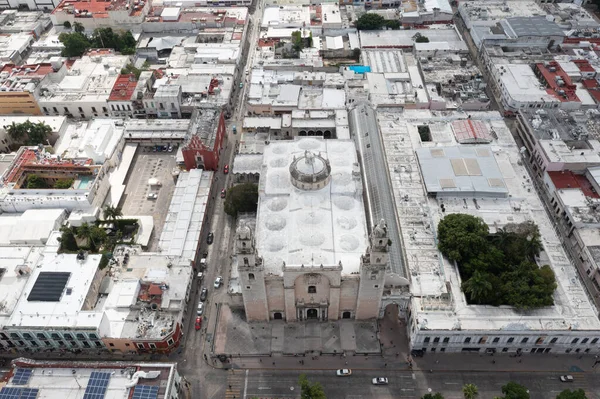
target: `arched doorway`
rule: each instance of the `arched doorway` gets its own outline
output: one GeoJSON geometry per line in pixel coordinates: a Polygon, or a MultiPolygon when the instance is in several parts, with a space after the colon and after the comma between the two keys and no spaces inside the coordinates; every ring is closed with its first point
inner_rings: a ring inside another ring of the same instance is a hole
{"type": "Polygon", "coordinates": [[[342,318],[345,319],[350,319],[351,317],[351,312],[347,311],[345,311],[344,313],[343,311],[342,318]]]}
{"type": "Polygon", "coordinates": [[[307,319],[318,319],[318,310],[314,308],[311,308],[307,310],[306,314],[307,319]]]}
{"type": "Polygon", "coordinates": [[[299,134],[299,136],[306,136],[307,134],[307,132],[305,131],[300,131],[299,134]]]}
{"type": "Polygon", "coordinates": [[[282,318],[282,313],[280,312],[275,312],[273,315],[274,320],[281,320],[282,318]]]}

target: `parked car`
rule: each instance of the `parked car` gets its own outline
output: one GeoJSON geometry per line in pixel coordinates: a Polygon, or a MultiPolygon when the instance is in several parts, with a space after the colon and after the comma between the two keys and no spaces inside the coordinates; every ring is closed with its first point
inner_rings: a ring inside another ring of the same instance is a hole
{"type": "Polygon", "coordinates": [[[158,195],[157,193],[149,193],[147,197],[149,199],[157,199],[158,195]]]}
{"type": "Polygon", "coordinates": [[[209,254],[205,254],[203,258],[201,258],[199,266],[200,268],[200,270],[205,270],[207,264],[206,261],[206,256],[209,254]]]}
{"type": "Polygon", "coordinates": [[[203,273],[204,272],[198,272],[197,275],[198,280],[202,281],[204,276],[203,273]]]}
{"type": "Polygon", "coordinates": [[[571,375],[563,375],[559,377],[562,382],[572,382],[574,381],[574,377],[571,375]]]}
{"type": "Polygon", "coordinates": [[[209,245],[213,243],[214,239],[214,235],[212,232],[208,234],[207,239],[207,244],[209,245]]]}
{"type": "Polygon", "coordinates": [[[219,276],[215,279],[214,286],[216,288],[220,288],[220,286],[221,286],[223,282],[223,278],[220,276],[219,276]]]}
{"type": "Polygon", "coordinates": [[[226,191],[227,190],[223,189],[221,191],[220,197],[221,195],[221,198],[226,198],[226,191]]]}
{"type": "Polygon", "coordinates": [[[197,308],[197,316],[201,316],[203,313],[204,308],[204,304],[203,302],[199,302],[197,308]]]}
{"type": "Polygon", "coordinates": [[[227,163],[224,167],[224,171],[223,169],[224,174],[228,174],[229,170],[229,166],[227,163]]]}
{"type": "Polygon", "coordinates": [[[239,88],[243,88],[243,83],[241,82],[240,81],[239,88]]]}
{"type": "Polygon", "coordinates": [[[197,316],[195,322],[195,330],[197,331],[201,329],[202,323],[202,318],[201,316],[197,316]]]}
{"type": "Polygon", "coordinates": [[[207,288],[205,287],[204,286],[201,290],[200,296],[200,300],[203,301],[205,301],[207,298],[207,288]]]}
{"type": "Polygon", "coordinates": [[[375,385],[387,385],[388,383],[388,379],[384,377],[379,377],[377,378],[373,378],[372,380],[372,384],[375,385]]]}
{"type": "Polygon", "coordinates": [[[345,377],[346,376],[350,376],[352,373],[351,369],[339,369],[336,371],[336,375],[339,376],[345,377]]]}

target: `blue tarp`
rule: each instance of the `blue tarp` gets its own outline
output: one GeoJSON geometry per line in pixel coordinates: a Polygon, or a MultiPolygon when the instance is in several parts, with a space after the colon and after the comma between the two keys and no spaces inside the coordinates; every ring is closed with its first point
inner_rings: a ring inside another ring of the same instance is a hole
{"type": "Polygon", "coordinates": [[[356,73],[363,74],[369,72],[371,72],[371,67],[369,66],[357,65],[353,65],[355,66],[349,66],[348,68],[356,73]]]}

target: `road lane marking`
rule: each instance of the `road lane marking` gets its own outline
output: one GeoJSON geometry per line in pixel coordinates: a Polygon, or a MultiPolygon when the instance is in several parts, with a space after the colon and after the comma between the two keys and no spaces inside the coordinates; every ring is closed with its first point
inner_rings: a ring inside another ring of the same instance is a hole
{"type": "Polygon", "coordinates": [[[245,377],[244,390],[244,394],[243,398],[245,399],[246,397],[247,388],[248,384],[248,377],[249,371],[250,370],[246,369],[245,377]]]}

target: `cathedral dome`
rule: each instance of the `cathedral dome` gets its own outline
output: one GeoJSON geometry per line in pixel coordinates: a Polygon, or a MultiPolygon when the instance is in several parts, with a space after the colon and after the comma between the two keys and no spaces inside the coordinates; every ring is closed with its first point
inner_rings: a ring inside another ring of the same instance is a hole
{"type": "Polygon", "coordinates": [[[329,161],[319,154],[315,154],[309,151],[305,151],[304,156],[294,159],[289,169],[292,183],[296,188],[306,190],[317,190],[326,186],[329,182],[331,178],[331,167],[329,161]]]}

